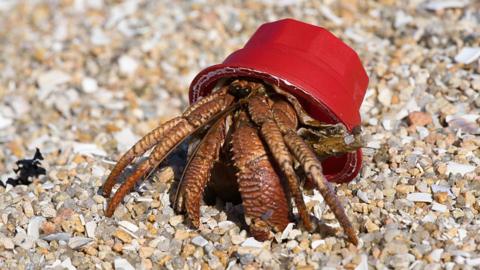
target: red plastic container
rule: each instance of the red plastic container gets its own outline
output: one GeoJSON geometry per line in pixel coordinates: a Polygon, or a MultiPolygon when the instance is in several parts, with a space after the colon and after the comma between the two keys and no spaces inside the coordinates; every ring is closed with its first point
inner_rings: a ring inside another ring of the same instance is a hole
{"type": "MultiPolygon", "coordinates": [[[[263,24],[254,34],[243,48],[232,53],[223,63],[206,68],[197,75],[191,83],[189,95],[191,104],[209,94],[217,81],[222,78],[229,77],[250,77],[259,78],[278,86],[296,96],[309,114],[318,120],[329,123],[343,123],[350,130],[361,123],[359,111],[368,83],[368,77],[356,52],[324,28],[319,27],[290,19],[285,19],[274,22],[263,24]]],[[[324,172],[329,181],[338,182],[348,182],[356,176],[361,166],[362,158],[362,153],[359,149],[357,152],[327,159],[323,162],[324,172]]]]}

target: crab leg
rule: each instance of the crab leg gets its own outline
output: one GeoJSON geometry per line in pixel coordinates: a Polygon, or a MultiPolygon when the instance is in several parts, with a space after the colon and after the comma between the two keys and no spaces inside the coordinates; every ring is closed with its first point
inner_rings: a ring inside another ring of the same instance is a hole
{"type": "Polygon", "coordinates": [[[358,246],[358,239],[355,231],[347,216],[343,207],[336,196],[332,187],[323,174],[321,164],[314,153],[302,139],[292,130],[286,130],[284,134],[284,138],[287,145],[290,150],[303,166],[304,170],[307,175],[316,185],[328,205],[343,228],[350,242],[358,246]]]}
{"type": "MultiPolygon", "coordinates": [[[[187,137],[201,127],[206,124],[218,114],[224,112],[229,105],[233,103],[234,97],[227,93],[227,88],[225,87],[196,103],[186,110],[182,117],[178,119],[178,123],[169,127],[165,127],[161,136],[154,136],[153,140],[158,143],[150,155],[147,160],[143,161],[135,172],[122,184],[109,203],[105,215],[109,216],[113,215],[114,210],[124,197],[142,177],[149,171],[157,166],[166,156],[172,150],[178,145],[187,137]]],[[[124,162],[120,163],[113,169],[104,186],[104,194],[110,194],[111,188],[119,175],[128,164],[126,161],[130,161],[136,156],[131,154],[128,157],[124,158],[124,162]]],[[[135,153],[145,152],[145,147],[153,143],[146,143],[148,135],[131,148],[135,148],[138,144],[139,151],[131,150],[135,153]]],[[[158,130],[163,126],[168,126],[169,121],[156,130],[158,130]]]]}
{"type": "Polygon", "coordinates": [[[223,117],[218,121],[217,121],[200,143],[197,150],[194,154],[193,158],[185,170],[183,179],[183,183],[180,187],[179,195],[180,195],[177,207],[182,207],[183,201],[185,204],[186,210],[189,217],[195,227],[200,225],[199,215],[200,217],[200,204],[204,189],[210,179],[211,171],[216,160],[218,159],[221,146],[223,144],[225,137],[225,117],[223,117]]]}
{"type": "Polygon", "coordinates": [[[232,137],[232,147],[234,163],[238,170],[237,178],[245,212],[246,220],[249,225],[251,234],[257,239],[262,241],[269,238],[271,228],[277,231],[282,231],[289,222],[288,215],[288,206],[285,193],[282,186],[279,178],[270,162],[267,154],[258,134],[256,129],[249,124],[249,119],[242,110],[236,120],[235,127],[232,137]]]}
{"type": "Polygon", "coordinates": [[[195,112],[206,104],[220,98],[226,94],[227,89],[225,88],[201,100],[190,107],[184,112],[183,116],[174,118],[164,123],[143,137],[124,154],[115,165],[102,188],[104,197],[109,197],[111,193],[112,188],[119,176],[123,171],[132,161],[134,159],[142,155],[151,148],[160,142],[166,133],[179,124],[183,120],[188,117],[192,117],[192,113],[195,112]]]}
{"type": "Polygon", "coordinates": [[[177,117],[166,122],[150,132],[141,139],[122,156],[116,164],[103,186],[103,197],[110,197],[111,191],[118,177],[123,171],[132,161],[134,159],[144,154],[148,150],[158,143],[163,136],[165,135],[166,131],[169,131],[180,123],[184,119],[180,117],[177,117]]]}
{"type": "MultiPolygon", "coordinates": [[[[274,119],[270,103],[273,102],[263,95],[257,95],[248,100],[248,104],[249,114],[254,122],[261,127],[261,134],[274,158],[287,179],[290,192],[294,199],[302,221],[306,229],[310,231],[314,229],[313,228],[299,185],[299,181],[293,168],[293,161],[283,139],[283,137],[279,127],[274,119]]],[[[285,123],[282,125],[290,125],[292,129],[296,129],[296,121],[293,120],[289,123],[285,123]]],[[[294,110],[292,117],[286,120],[296,119],[294,110]]]]}
{"type": "Polygon", "coordinates": [[[330,183],[327,181],[322,172],[322,167],[320,162],[317,158],[315,154],[304,141],[301,137],[296,134],[294,126],[295,120],[295,111],[291,105],[284,100],[275,101],[275,102],[272,108],[275,120],[280,128],[288,148],[303,167],[308,179],[307,180],[314,182],[330,208],[343,228],[350,242],[356,245],[358,244],[358,239],[356,233],[347,217],[344,209],[337,197],[330,183]]]}

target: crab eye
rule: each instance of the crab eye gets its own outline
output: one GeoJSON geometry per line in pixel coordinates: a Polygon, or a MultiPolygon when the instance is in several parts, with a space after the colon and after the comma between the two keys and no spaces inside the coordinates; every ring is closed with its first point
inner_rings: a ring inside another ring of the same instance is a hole
{"type": "Polygon", "coordinates": [[[232,95],[238,98],[243,98],[247,96],[251,93],[251,88],[249,84],[245,84],[238,82],[240,81],[236,81],[231,84],[230,84],[228,92],[232,95]]]}

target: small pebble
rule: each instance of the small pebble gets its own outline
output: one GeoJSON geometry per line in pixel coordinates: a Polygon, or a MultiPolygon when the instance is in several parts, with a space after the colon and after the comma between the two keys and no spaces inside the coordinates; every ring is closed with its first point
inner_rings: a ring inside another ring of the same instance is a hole
{"type": "Polygon", "coordinates": [[[95,221],[90,221],[85,224],[85,225],[87,236],[93,238],[95,237],[95,232],[97,225],[95,221]]]}
{"type": "Polygon", "coordinates": [[[53,233],[55,234],[50,234],[43,237],[42,238],[43,240],[48,241],[64,241],[66,242],[70,240],[71,236],[71,234],[69,233],[53,233]]]}
{"type": "Polygon", "coordinates": [[[311,247],[314,251],[317,247],[326,243],[325,240],[321,239],[320,240],[316,240],[312,241],[311,246],[311,247]]]}
{"type": "Polygon", "coordinates": [[[374,223],[370,220],[367,220],[366,224],[365,222],[365,226],[368,232],[374,232],[379,230],[380,229],[379,226],[374,223]]]}
{"type": "Polygon", "coordinates": [[[472,63],[480,57],[480,47],[465,47],[461,49],[461,51],[454,57],[455,61],[461,63],[466,64],[470,64],[472,63]]]}
{"type": "Polygon", "coordinates": [[[78,249],[84,246],[93,241],[94,240],[90,238],[80,237],[71,237],[68,242],[68,246],[72,249],[78,249]]]}
{"type": "Polygon", "coordinates": [[[446,173],[449,174],[457,174],[464,175],[468,173],[472,172],[475,170],[475,166],[473,166],[466,164],[462,164],[455,162],[448,162],[447,165],[447,169],[446,173]]]}
{"type": "Polygon", "coordinates": [[[135,268],[125,259],[120,257],[116,257],[114,260],[114,266],[115,270],[135,270],[135,268]]]}
{"type": "Polygon", "coordinates": [[[139,254],[141,258],[147,258],[149,257],[154,253],[155,249],[151,247],[141,247],[139,250],[139,254]]]}
{"type": "Polygon", "coordinates": [[[408,116],[408,121],[410,125],[417,126],[425,126],[430,124],[433,122],[432,117],[429,113],[424,112],[420,112],[416,111],[418,112],[411,112],[408,116]]]}
{"type": "Polygon", "coordinates": [[[232,243],[236,245],[238,245],[245,241],[245,236],[241,235],[232,235],[231,238],[232,243]]]}
{"type": "Polygon", "coordinates": [[[480,257],[472,259],[467,259],[466,262],[467,265],[475,267],[478,266],[480,266],[480,257]]]}
{"type": "Polygon", "coordinates": [[[447,202],[449,197],[448,193],[446,192],[438,192],[434,194],[434,197],[435,201],[436,201],[441,204],[447,202]]]}
{"type": "Polygon", "coordinates": [[[14,122],[13,119],[9,118],[8,118],[4,116],[0,113],[0,130],[3,129],[4,129],[11,126],[13,123],[14,122]]]}
{"type": "Polygon", "coordinates": [[[397,192],[404,194],[406,194],[414,192],[415,188],[416,187],[412,185],[408,185],[400,184],[401,185],[397,185],[396,188],[395,188],[397,192]]]}
{"type": "Polygon", "coordinates": [[[428,193],[422,193],[416,192],[418,193],[411,193],[407,195],[407,200],[414,202],[433,202],[432,195],[428,193]]]}
{"type": "Polygon", "coordinates": [[[218,223],[218,227],[223,230],[227,230],[231,228],[236,224],[230,221],[226,220],[227,221],[222,221],[218,223]]]}
{"type": "Polygon", "coordinates": [[[36,216],[31,218],[28,224],[27,231],[28,236],[32,239],[35,240],[39,238],[40,228],[41,224],[45,221],[45,218],[40,216],[36,216]]]}
{"type": "Polygon", "coordinates": [[[132,239],[131,235],[124,231],[125,230],[119,229],[117,231],[116,229],[114,236],[115,236],[123,242],[126,243],[131,243],[132,239]]]}
{"type": "Polygon", "coordinates": [[[458,0],[446,1],[437,0],[433,0],[426,3],[425,7],[427,10],[431,10],[435,11],[452,8],[461,8],[465,6],[467,2],[458,0]]]}
{"type": "Polygon", "coordinates": [[[119,226],[123,228],[132,233],[134,233],[138,231],[138,226],[128,221],[121,221],[117,224],[119,224],[119,226]]]}
{"type": "Polygon", "coordinates": [[[30,202],[25,202],[23,206],[23,209],[25,216],[30,218],[31,217],[34,215],[34,211],[32,206],[30,202]]]}
{"type": "Polygon", "coordinates": [[[92,78],[88,77],[87,77],[82,80],[82,90],[86,93],[93,93],[97,91],[98,89],[98,85],[96,80],[92,78]]]}
{"type": "Polygon", "coordinates": [[[174,226],[174,227],[183,222],[183,216],[181,215],[178,215],[174,216],[169,219],[169,223],[173,226],[174,226]]]}
{"type": "Polygon", "coordinates": [[[71,78],[70,75],[62,71],[58,70],[51,70],[47,72],[42,74],[38,77],[37,82],[40,88],[43,89],[49,89],[49,90],[59,85],[69,82],[71,78]]]}
{"type": "Polygon", "coordinates": [[[76,270],[76,268],[72,263],[70,258],[66,258],[65,260],[61,261],[57,259],[52,265],[46,266],[46,269],[56,269],[58,268],[70,270],[76,270]]]}
{"type": "Polygon", "coordinates": [[[368,198],[368,195],[364,192],[363,192],[360,190],[358,190],[357,193],[357,195],[363,202],[368,203],[370,202],[368,198]]]}
{"type": "Polygon", "coordinates": [[[250,254],[244,254],[240,255],[240,262],[242,265],[246,265],[252,263],[254,261],[255,257],[254,255],[250,254]]]}
{"type": "Polygon", "coordinates": [[[252,237],[250,237],[246,239],[241,245],[243,247],[260,248],[262,248],[263,244],[263,243],[256,240],[252,237]]]}
{"type": "Polygon", "coordinates": [[[14,244],[12,240],[6,237],[2,237],[1,239],[0,237],[0,241],[2,245],[3,245],[5,249],[10,249],[10,250],[14,249],[14,244]]]}
{"type": "Polygon", "coordinates": [[[178,240],[183,240],[187,239],[190,235],[191,234],[187,231],[183,230],[177,230],[175,233],[175,234],[174,238],[178,240]]]}
{"type": "Polygon", "coordinates": [[[431,255],[429,255],[432,261],[435,262],[440,262],[442,254],[444,253],[444,250],[442,249],[435,249],[429,254],[431,255]]]}
{"type": "Polygon", "coordinates": [[[195,245],[200,247],[204,247],[208,242],[206,239],[201,236],[197,236],[193,238],[191,242],[195,245]]]}
{"type": "Polygon", "coordinates": [[[120,71],[121,74],[128,75],[133,75],[137,69],[138,67],[138,62],[133,58],[129,56],[125,55],[124,55],[120,57],[118,62],[120,71]]]}
{"type": "Polygon", "coordinates": [[[287,242],[286,247],[287,249],[291,250],[298,246],[298,242],[294,240],[291,240],[287,242]]]}
{"type": "Polygon", "coordinates": [[[448,211],[448,209],[446,205],[441,204],[433,202],[432,205],[432,210],[443,213],[448,211]]]}
{"type": "Polygon", "coordinates": [[[289,223],[285,228],[282,233],[281,238],[281,240],[284,240],[288,238],[288,236],[292,230],[295,224],[293,223],[289,223]]]}

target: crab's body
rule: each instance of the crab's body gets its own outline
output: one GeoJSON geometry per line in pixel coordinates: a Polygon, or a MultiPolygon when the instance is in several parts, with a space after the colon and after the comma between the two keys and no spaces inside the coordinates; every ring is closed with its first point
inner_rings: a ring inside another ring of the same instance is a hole
{"type": "MultiPolygon", "coordinates": [[[[194,226],[198,227],[200,223],[200,205],[204,191],[211,178],[212,170],[220,156],[231,160],[233,165],[247,223],[251,234],[260,241],[271,237],[271,231],[282,231],[290,221],[291,205],[289,198],[293,199],[304,227],[310,231],[315,227],[304,203],[300,182],[297,172],[301,171],[305,178],[318,189],[344,229],[349,240],[355,244],[359,243],[356,234],[330,184],[323,175],[320,159],[330,156],[357,150],[361,145],[356,134],[349,134],[342,125],[330,125],[322,124],[307,115],[295,98],[278,88],[259,81],[244,79],[231,79],[220,86],[211,94],[189,107],[182,115],[165,123],[145,136],[126,153],[121,157],[103,186],[104,196],[109,197],[113,186],[124,169],[135,159],[154,147],[150,155],[120,187],[110,201],[105,214],[110,217],[122,199],[146,173],[157,167],[164,158],[189,135],[203,131],[204,135],[189,160],[175,197],[175,209],[180,212],[185,211],[194,226]]],[[[216,185],[231,183],[230,179],[216,179],[216,185]]]]}

